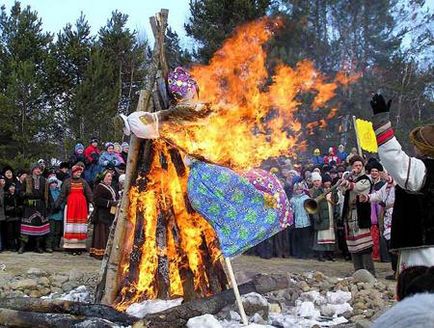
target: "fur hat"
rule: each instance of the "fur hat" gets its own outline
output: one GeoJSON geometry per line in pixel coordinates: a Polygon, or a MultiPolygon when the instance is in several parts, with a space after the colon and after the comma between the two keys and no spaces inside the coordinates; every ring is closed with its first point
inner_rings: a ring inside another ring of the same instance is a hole
{"type": "Polygon", "coordinates": [[[317,172],[313,172],[311,176],[311,180],[314,181],[318,181],[316,180],[322,181],[322,179],[321,174],[317,172]]]}
{"type": "Polygon", "coordinates": [[[364,166],[365,164],[363,163],[365,163],[363,158],[361,156],[357,155],[353,155],[349,161],[349,164],[352,166],[355,162],[360,161],[364,166]]]}
{"type": "Polygon", "coordinates": [[[2,174],[5,175],[5,174],[8,170],[12,172],[13,175],[14,173],[14,171],[12,167],[8,165],[6,166],[2,169],[2,174]]]}
{"type": "Polygon", "coordinates": [[[422,154],[427,156],[434,157],[434,124],[430,124],[425,126],[415,128],[411,131],[409,136],[411,141],[419,150],[422,154]]]}
{"type": "Polygon", "coordinates": [[[31,164],[30,168],[30,172],[32,172],[37,168],[41,168],[39,161],[36,163],[31,164]]]}

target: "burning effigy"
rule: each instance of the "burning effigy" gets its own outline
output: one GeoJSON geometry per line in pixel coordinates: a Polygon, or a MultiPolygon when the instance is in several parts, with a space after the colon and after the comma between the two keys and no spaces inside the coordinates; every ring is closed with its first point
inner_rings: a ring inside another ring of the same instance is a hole
{"type": "MultiPolygon", "coordinates": [[[[332,81],[317,71],[311,61],[302,61],[294,68],[281,64],[270,71],[266,62],[267,56],[264,46],[283,23],[277,18],[264,18],[239,27],[214,56],[208,65],[193,65],[188,71],[178,67],[170,74],[163,58],[159,78],[151,83],[152,96],[147,98],[150,110],[139,110],[124,118],[124,132],[145,140],[137,148],[138,160],[134,165],[138,172],[137,179],[129,186],[126,197],[128,205],[125,209],[126,227],[118,236],[114,254],[109,255],[114,268],[106,280],[105,303],[112,304],[119,310],[124,310],[131,304],[151,299],[169,299],[182,297],[186,301],[217,294],[229,287],[221,261],[222,256],[233,257],[283,229],[292,223],[291,209],[279,181],[270,173],[257,169],[262,162],[271,157],[294,154],[307,146],[301,136],[301,124],[297,118],[302,106],[300,95],[310,94],[312,98],[311,110],[317,111],[324,110],[325,117],[332,118],[337,109],[327,107],[338,87],[350,83],[353,79],[339,72],[332,81]]],[[[310,124],[325,125],[324,120],[310,124]]]]}

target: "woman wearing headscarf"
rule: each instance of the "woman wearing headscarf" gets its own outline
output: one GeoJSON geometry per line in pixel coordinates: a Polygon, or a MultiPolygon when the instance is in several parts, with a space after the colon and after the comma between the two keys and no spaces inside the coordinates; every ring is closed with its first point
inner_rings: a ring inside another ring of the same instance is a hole
{"type": "Polygon", "coordinates": [[[72,177],[66,180],[62,185],[61,193],[56,202],[56,208],[60,208],[62,204],[66,201],[64,232],[64,243],[63,248],[73,254],[71,255],[80,255],[82,251],[86,248],[87,230],[88,208],[93,199],[92,192],[88,184],[81,176],[84,170],[84,164],[78,163],[71,168],[72,177]]]}
{"type": "Polygon", "coordinates": [[[115,217],[116,207],[118,203],[118,194],[111,185],[113,177],[111,172],[105,170],[99,178],[100,182],[95,188],[94,193],[94,197],[95,213],[92,214],[92,220],[95,225],[94,227],[92,245],[90,249],[90,256],[101,260],[104,254],[107,242],[109,236],[110,228],[113,223],[115,217]]]}

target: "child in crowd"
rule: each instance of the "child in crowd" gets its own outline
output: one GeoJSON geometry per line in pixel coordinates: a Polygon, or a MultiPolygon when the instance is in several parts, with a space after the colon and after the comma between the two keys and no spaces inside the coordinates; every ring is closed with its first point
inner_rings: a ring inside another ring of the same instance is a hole
{"type": "Polygon", "coordinates": [[[48,214],[50,226],[50,233],[47,242],[46,248],[47,252],[57,251],[61,250],[60,244],[63,233],[63,203],[61,208],[56,207],[55,204],[61,192],[60,188],[60,184],[56,177],[50,177],[48,180],[49,187],[48,206],[48,214]]]}
{"type": "Polygon", "coordinates": [[[290,201],[294,212],[295,229],[292,235],[291,246],[294,257],[304,259],[310,257],[311,253],[312,243],[312,235],[311,224],[309,216],[304,207],[305,200],[309,199],[309,196],[304,193],[304,187],[302,183],[295,183],[293,189],[293,196],[290,201]]]}

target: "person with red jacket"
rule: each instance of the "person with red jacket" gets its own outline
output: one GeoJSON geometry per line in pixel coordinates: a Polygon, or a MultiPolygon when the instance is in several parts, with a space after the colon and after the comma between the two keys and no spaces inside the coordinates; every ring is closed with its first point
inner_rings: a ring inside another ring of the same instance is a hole
{"type": "Polygon", "coordinates": [[[335,155],[335,151],[333,147],[330,147],[328,153],[329,154],[324,157],[324,164],[330,165],[333,161],[335,164],[335,165],[340,164],[341,161],[338,156],[335,155]]]}
{"type": "Polygon", "coordinates": [[[98,139],[94,137],[90,141],[89,145],[84,152],[86,168],[84,174],[84,178],[92,188],[96,177],[102,170],[101,166],[99,164],[100,151],[98,148],[98,139]]]}

